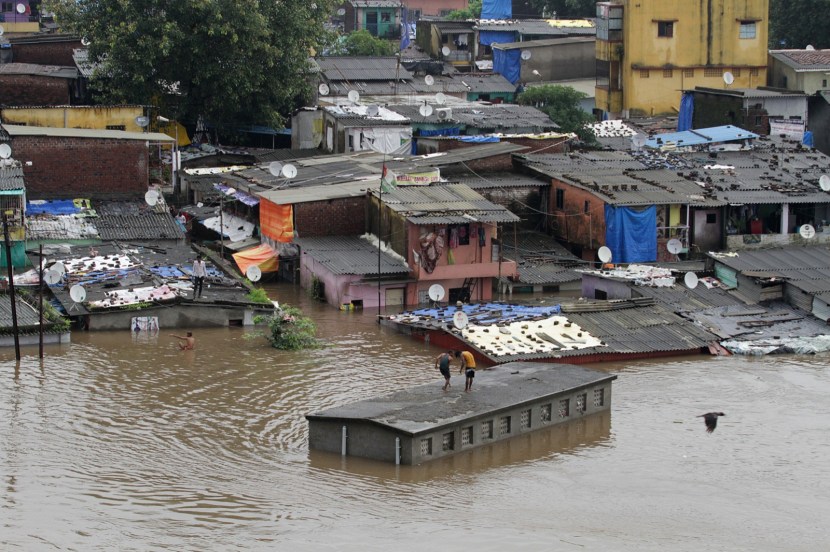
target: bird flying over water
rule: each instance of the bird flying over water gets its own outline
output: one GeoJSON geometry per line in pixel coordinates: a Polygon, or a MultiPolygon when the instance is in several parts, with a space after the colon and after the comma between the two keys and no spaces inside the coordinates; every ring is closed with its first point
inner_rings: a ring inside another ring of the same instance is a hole
{"type": "Polygon", "coordinates": [[[711,433],[715,430],[719,416],[725,416],[724,412],[712,412],[697,416],[698,417],[703,417],[705,422],[706,428],[707,433],[711,433]]]}

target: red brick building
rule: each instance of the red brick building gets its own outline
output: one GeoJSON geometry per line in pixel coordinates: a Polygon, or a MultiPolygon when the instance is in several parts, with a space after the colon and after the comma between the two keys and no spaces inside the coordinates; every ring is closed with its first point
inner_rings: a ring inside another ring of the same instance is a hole
{"type": "Polygon", "coordinates": [[[31,64],[27,63],[8,63],[0,65],[0,103],[9,106],[34,105],[70,105],[77,96],[77,83],[79,75],[78,71],[75,67],[31,64]]]}
{"type": "Polygon", "coordinates": [[[11,46],[12,54],[12,62],[42,65],[75,66],[73,55],[73,50],[83,48],[79,37],[59,34],[51,34],[49,35],[10,37],[8,40],[11,46]]]}

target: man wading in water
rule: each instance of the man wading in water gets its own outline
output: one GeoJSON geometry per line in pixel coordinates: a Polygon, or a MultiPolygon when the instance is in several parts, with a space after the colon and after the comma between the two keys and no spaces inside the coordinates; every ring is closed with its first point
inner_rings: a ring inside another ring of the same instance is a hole
{"type": "Polygon", "coordinates": [[[435,362],[435,366],[445,378],[445,383],[442,389],[445,391],[450,387],[450,363],[453,356],[453,350],[449,350],[449,351],[438,356],[435,362]]]}
{"type": "Polygon", "coordinates": [[[192,332],[187,332],[186,336],[181,336],[173,334],[170,334],[171,336],[181,340],[178,344],[181,350],[191,350],[195,349],[195,339],[193,336],[192,332]]]}

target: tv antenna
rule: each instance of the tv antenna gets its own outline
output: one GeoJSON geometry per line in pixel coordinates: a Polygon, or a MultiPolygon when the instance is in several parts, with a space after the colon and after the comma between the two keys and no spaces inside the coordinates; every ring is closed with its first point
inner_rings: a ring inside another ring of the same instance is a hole
{"type": "Polygon", "coordinates": [[[449,47],[448,46],[444,46],[441,51],[441,52],[445,57],[449,55],[451,51],[449,47]]]}
{"type": "Polygon", "coordinates": [[[149,122],[149,118],[145,116],[137,116],[134,120],[137,126],[144,128],[148,126],[149,122]]]}
{"type": "Polygon", "coordinates": [[[822,190],[826,192],[830,191],[830,176],[826,175],[821,175],[819,179],[819,185],[822,190]]]}
{"type": "Polygon", "coordinates": [[[444,104],[446,100],[446,95],[440,92],[435,95],[435,102],[440,105],[444,104]]]}
{"type": "Polygon", "coordinates": [[[247,268],[246,273],[246,277],[252,282],[256,282],[260,280],[262,275],[261,269],[257,265],[252,265],[247,268]]]}
{"type": "Polygon", "coordinates": [[[379,106],[375,104],[370,104],[367,108],[367,115],[371,117],[375,117],[378,116],[379,112],[379,106]]]}
{"type": "Polygon", "coordinates": [[[808,224],[802,224],[799,230],[801,237],[807,240],[810,240],[815,237],[816,233],[815,229],[812,225],[808,224]]]}
{"type": "Polygon", "coordinates": [[[456,328],[461,329],[465,328],[469,322],[467,314],[460,310],[459,310],[454,313],[453,318],[453,323],[456,328]]]}
{"type": "Polygon", "coordinates": [[[7,159],[11,157],[12,151],[10,145],[6,143],[2,143],[1,145],[0,143],[0,159],[7,159]]]}
{"type": "Polygon", "coordinates": [[[76,284],[70,288],[70,298],[72,299],[73,303],[69,310],[74,310],[78,308],[77,304],[85,301],[87,294],[85,289],[81,284],[76,284]]]}
{"type": "Polygon", "coordinates": [[[531,59],[533,53],[529,50],[522,50],[520,56],[523,61],[527,61],[531,59]]]}
{"type": "Polygon", "coordinates": [[[439,303],[444,297],[445,293],[444,287],[439,284],[434,284],[429,287],[428,294],[429,298],[435,303],[439,303]]]}
{"type": "Polygon", "coordinates": [[[699,283],[699,279],[697,275],[693,272],[687,272],[684,277],[684,282],[687,288],[691,289],[695,289],[699,283]]]}
{"type": "Polygon", "coordinates": [[[426,75],[424,79],[426,85],[428,86],[432,86],[434,83],[434,77],[431,75],[426,75]]]}
{"type": "Polygon", "coordinates": [[[158,202],[160,198],[159,193],[155,190],[148,190],[145,194],[144,198],[147,205],[151,206],[155,206],[158,202]]]}
{"type": "Polygon", "coordinates": [[[360,95],[358,91],[354,90],[350,90],[347,95],[349,101],[355,104],[357,104],[358,103],[360,99],[360,95]]]}
{"type": "Polygon", "coordinates": [[[601,246],[598,251],[598,256],[600,260],[603,264],[608,263],[612,260],[612,253],[611,249],[606,246],[601,246]]]}
{"type": "Polygon", "coordinates": [[[727,89],[734,81],[734,75],[730,72],[728,71],[723,73],[723,80],[726,85],[727,89]]]}
{"type": "Polygon", "coordinates": [[[282,166],[281,171],[282,176],[287,179],[291,179],[297,177],[297,169],[294,165],[290,164],[286,164],[282,166]]]}
{"type": "Polygon", "coordinates": [[[672,239],[667,242],[667,250],[673,255],[677,256],[682,250],[682,244],[680,240],[676,239],[672,239]]]}
{"type": "Polygon", "coordinates": [[[419,112],[421,116],[425,117],[429,117],[433,113],[433,109],[431,105],[426,104],[419,106],[419,112]]]}
{"type": "Polygon", "coordinates": [[[641,149],[645,145],[647,141],[647,136],[640,134],[636,134],[631,137],[632,144],[637,150],[641,149]]]}
{"type": "Polygon", "coordinates": [[[328,96],[330,92],[330,88],[328,84],[324,83],[321,83],[318,87],[318,93],[322,96],[328,96]]]}

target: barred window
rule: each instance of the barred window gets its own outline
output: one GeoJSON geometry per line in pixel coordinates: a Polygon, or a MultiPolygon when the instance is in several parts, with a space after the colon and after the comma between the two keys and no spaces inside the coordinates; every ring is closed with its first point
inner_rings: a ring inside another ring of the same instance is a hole
{"type": "Polygon", "coordinates": [[[649,70],[640,70],[639,73],[640,78],[649,78],[649,70]]]}
{"type": "Polygon", "coordinates": [[[576,408],[577,412],[585,412],[587,407],[587,395],[588,394],[584,393],[577,396],[576,401],[576,408]]]}
{"type": "Polygon", "coordinates": [[[551,416],[552,404],[541,405],[540,412],[540,418],[541,422],[545,423],[551,421],[551,416]]]}
{"type": "Polygon", "coordinates": [[[704,71],[704,77],[721,77],[722,73],[721,69],[717,68],[705,68],[704,71]]]}
{"type": "Polygon", "coordinates": [[[740,21],[739,39],[752,39],[756,38],[756,21],[740,21]]]}
{"type": "Polygon", "coordinates": [[[432,438],[423,438],[420,442],[420,446],[421,456],[427,456],[432,455],[432,438]]]}
{"type": "Polygon", "coordinates": [[[594,406],[599,407],[604,406],[604,388],[598,389],[593,389],[594,406]]]}
{"type": "Polygon", "coordinates": [[[693,78],[695,74],[695,73],[694,69],[684,69],[683,72],[683,76],[687,78],[693,78]]]}
{"type": "Polygon", "coordinates": [[[731,71],[734,77],[740,77],[741,75],[741,68],[733,68],[732,71],[731,71]]]}
{"type": "Polygon", "coordinates": [[[673,37],[673,32],[674,22],[670,21],[658,21],[658,37],[670,38],[673,37]]]}
{"type": "Polygon", "coordinates": [[[123,131],[126,129],[125,125],[106,125],[106,129],[111,130],[116,130],[123,131]]]}
{"type": "Polygon", "coordinates": [[[473,426],[462,428],[461,433],[461,446],[465,446],[473,444],[473,426]]]}
{"type": "Polygon", "coordinates": [[[489,421],[485,421],[481,423],[481,435],[482,439],[493,439],[493,421],[491,420],[489,421]]]}
{"type": "Polygon", "coordinates": [[[758,68],[754,68],[750,69],[750,76],[759,76],[760,72],[758,68]]]}
{"type": "Polygon", "coordinates": [[[666,78],[672,78],[673,76],[673,70],[671,69],[664,69],[663,72],[663,77],[666,78]]]}
{"type": "Polygon", "coordinates": [[[570,414],[570,399],[563,399],[559,401],[559,417],[562,418],[568,417],[570,414]]]}
{"type": "Polygon", "coordinates": [[[443,433],[442,440],[442,451],[446,452],[447,451],[451,451],[455,449],[454,442],[454,432],[443,433]]]}
{"type": "Polygon", "coordinates": [[[531,428],[531,410],[529,409],[521,412],[520,419],[520,426],[523,430],[531,428]]]}
{"type": "Polygon", "coordinates": [[[511,416],[505,416],[500,418],[499,435],[505,435],[511,433],[511,416]]]}

